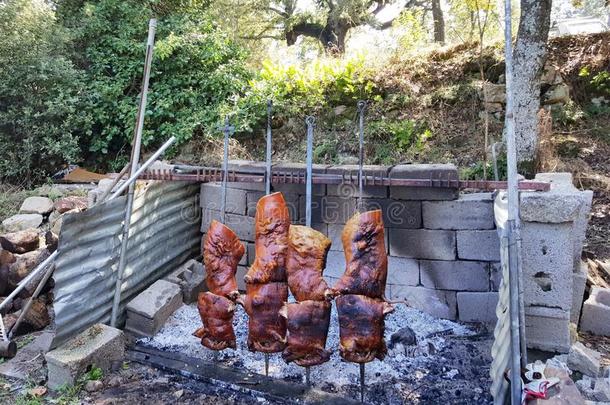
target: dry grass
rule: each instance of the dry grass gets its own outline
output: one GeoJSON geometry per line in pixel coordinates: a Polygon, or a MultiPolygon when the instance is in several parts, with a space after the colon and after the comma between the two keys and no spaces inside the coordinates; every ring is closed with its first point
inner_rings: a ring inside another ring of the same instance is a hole
{"type": "Polygon", "coordinates": [[[20,206],[24,199],[30,195],[30,192],[20,187],[3,183],[0,183],[0,222],[9,217],[17,213],[18,213],[20,206]]]}

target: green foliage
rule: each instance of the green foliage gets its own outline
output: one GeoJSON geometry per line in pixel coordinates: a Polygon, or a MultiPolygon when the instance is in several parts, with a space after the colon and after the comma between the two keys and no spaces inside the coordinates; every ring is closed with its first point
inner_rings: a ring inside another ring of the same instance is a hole
{"type": "Polygon", "coordinates": [[[398,40],[402,50],[407,51],[413,51],[422,47],[426,42],[428,38],[428,31],[423,22],[423,10],[405,9],[397,19],[393,26],[400,32],[398,40]]]}
{"type": "Polygon", "coordinates": [[[40,180],[44,175],[65,163],[78,161],[80,154],[80,143],[83,135],[87,133],[88,121],[86,113],[82,112],[79,101],[83,90],[82,74],[63,55],[68,43],[67,34],[55,21],[53,9],[44,1],[11,0],[0,6],[0,181],[29,184],[40,180]]]}
{"type": "Polygon", "coordinates": [[[425,122],[407,119],[398,121],[388,120],[381,120],[370,123],[370,130],[375,137],[389,137],[398,151],[404,151],[413,147],[417,152],[423,149],[428,139],[432,136],[432,132],[427,126],[425,122]]]}
{"type": "Polygon", "coordinates": [[[604,96],[610,96],[610,71],[606,70],[602,70],[596,73],[591,72],[590,68],[584,65],[579,72],[579,76],[590,80],[587,82],[588,92],[594,95],[596,94],[604,96]]]}
{"type": "MultiPolygon", "coordinates": [[[[173,135],[177,138],[177,145],[187,142],[194,136],[205,136],[214,133],[219,122],[219,106],[241,89],[249,76],[244,64],[245,55],[243,51],[215,29],[211,20],[204,15],[184,12],[165,16],[158,24],[143,137],[143,147],[158,145],[173,135]]],[[[138,1],[102,0],[97,2],[85,3],[75,14],[62,17],[72,28],[78,48],[74,60],[85,69],[88,85],[83,109],[91,118],[92,137],[88,150],[97,155],[100,163],[120,153],[125,155],[133,136],[144,63],[145,47],[150,12],[146,4],[138,1]]],[[[115,163],[114,168],[123,165],[124,159],[115,163]]]]}
{"type": "Polygon", "coordinates": [[[92,381],[101,380],[103,377],[103,371],[101,368],[94,366],[90,367],[92,368],[82,377],[87,381],[92,381]]]}
{"type": "Polygon", "coordinates": [[[551,113],[553,121],[561,125],[565,126],[569,126],[577,123],[582,120],[585,116],[585,114],[579,105],[570,100],[568,103],[562,106],[558,106],[552,109],[551,113]]]}
{"type": "Polygon", "coordinates": [[[374,83],[370,78],[370,74],[362,59],[352,59],[344,60],[332,58],[323,58],[308,64],[303,68],[292,65],[275,64],[269,61],[263,62],[263,68],[256,78],[250,81],[249,88],[243,96],[237,98],[233,105],[226,104],[226,112],[235,115],[235,121],[238,131],[243,132],[251,131],[262,122],[266,114],[266,106],[267,100],[273,100],[275,116],[296,117],[323,112],[330,107],[341,105],[355,105],[357,100],[372,98],[376,91],[374,83]]]}
{"type": "MultiPolygon", "coordinates": [[[[493,161],[488,161],[486,165],[483,161],[479,161],[471,165],[462,169],[460,173],[460,178],[467,180],[494,180],[493,161]],[[483,169],[485,165],[486,167],[487,178],[483,176],[484,171],[483,169]]],[[[507,161],[506,154],[503,153],[498,156],[497,164],[498,168],[498,176],[499,180],[506,180],[507,176],[507,161]]]]}

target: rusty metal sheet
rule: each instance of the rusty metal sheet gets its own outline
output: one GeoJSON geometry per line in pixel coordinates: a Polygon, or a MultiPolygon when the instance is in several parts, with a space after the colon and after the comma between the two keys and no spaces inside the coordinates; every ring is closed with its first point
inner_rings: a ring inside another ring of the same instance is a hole
{"type": "MultiPolygon", "coordinates": [[[[54,308],[57,333],[53,343],[53,348],[97,322],[107,323],[110,319],[121,241],[121,236],[126,197],[119,197],[80,213],[68,214],[64,217],[59,243],[55,274],[55,297],[54,308]]],[[[189,182],[153,182],[138,182],[130,228],[127,262],[121,297],[120,320],[124,322],[124,308],[131,298],[190,258],[198,255],[200,239],[200,218],[192,213],[197,213],[198,184],[189,182]]]]}

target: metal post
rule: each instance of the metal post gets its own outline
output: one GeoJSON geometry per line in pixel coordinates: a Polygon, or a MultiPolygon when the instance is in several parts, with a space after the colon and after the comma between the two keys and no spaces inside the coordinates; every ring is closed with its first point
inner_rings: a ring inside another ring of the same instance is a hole
{"type": "Polygon", "coordinates": [[[365,363],[359,363],[360,369],[360,392],[361,402],[364,403],[365,385],[365,363]]]}
{"type": "Polygon", "coordinates": [[[510,0],[505,0],[505,50],[506,72],[506,116],[505,120],[507,145],[508,209],[508,219],[507,224],[509,248],[508,254],[509,274],[511,347],[512,354],[511,359],[511,403],[515,405],[522,404],[522,391],[520,374],[521,368],[521,353],[527,349],[521,346],[521,340],[519,289],[519,238],[519,207],[517,161],[513,109],[514,102],[512,88],[513,79],[512,36],[512,12],[510,0]]]}
{"type": "Polygon", "coordinates": [[[357,206],[357,211],[362,211],[363,182],[363,171],[364,149],[364,114],[367,103],[363,100],[358,101],[357,106],[359,117],[359,170],[358,174],[359,188],[359,192],[357,206]]]}
{"type": "Polygon", "coordinates": [[[267,106],[268,121],[267,124],[266,150],[266,172],[265,185],[266,195],[269,195],[271,192],[271,180],[272,156],[272,139],[271,124],[272,106],[272,102],[273,101],[269,100],[267,106]]]}
{"type": "Polygon", "coordinates": [[[221,205],[220,209],[221,213],[221,219],[222,223],[226,223],[226,192],[228,177],[228,158],[229,136],[234,132],[234,127],[229,125],[229,119],[227,116],[225,119],[225,124],[222,130],[224,135],[223,158],[223,178],[221,192],[221,205]]]}
{"type": "Polygon", "coordinates": [[[313,148],[313,133],[315,122],[315,118],[312,116],[306,116],[307,134],[307,155],[306,160],[307,168],[306,179],[307,177],[306,190],[306,226],[311,227],[312,214],[311,210],[312,196],[312,170],[313,148]]]}
{"type": "MultiPolygon", "coordinates": [[[[151,69],[156,27],[156,19],[150,19],[149,24],[144,73],[142,83],[142,88],[138,111],[135,134],[135,139],[132,151],[132,160],[130,163],[130,177],[137,171],[139,162],[141,146],[141,141],[146,109],[148,89],[151,69]]],[[[124,221],[119,264],[111,317],[111,326],[116,328],[119,307],[121,296],[122,279],[126,264],[129,232],[131,215],[133,207],[133,203],[135,187],[135,183],[130,183],[128,194],[124,221]]]]}

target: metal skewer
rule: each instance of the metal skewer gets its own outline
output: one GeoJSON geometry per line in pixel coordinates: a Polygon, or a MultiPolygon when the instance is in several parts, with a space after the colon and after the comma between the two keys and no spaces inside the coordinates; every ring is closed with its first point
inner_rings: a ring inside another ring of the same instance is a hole
{"type": "Polygon", "coordinates": [[[229,138],[232,134],[235,128],[229,124],[229,120],[228,115],[225,119],[225,124],[222,129],[224,136],[223,159],[223,178],[221,192],[221,205],[220,209],[221,213],[221,221],[223,224],[226,223],[226,194],[228,175],[228,154],[229,138]]]}
{"type": "Polygon", "coordinates": [[[367,105],[365,100],[359,100],[357,104],[357,108],[359,116],[359,163],[358,180],[359,192],[357,205],[357,209],[360,213],[363,209],[362,205],[363,189],[363,171],[364,149],[364,113],[367,105]]]}
{"type": "MultiPolygon", "coordinates": [[[[312,116],[306,116],[307,134],[307,141],[306,164],[306,226],[311,228],[312,216],[311,208],[312,196],[312,190],[313,144],[313,131],[315,123],[315,118],[312,116]]],[[[311,386],[310,375],[310,366],[305,366],[306,376],[306,385],[311,386]]]]}
{"type": "Polygon", "coordinates": [[[269,355],[268,353],[264,353],[265,363],[265,375],[268,376],[269,374],[269,355]]]}
{"type": "Polygon", "coordinates": [[[271,170],[272,162],[271,164],[272,146],[272,132],[271,128],[272,110],[272,101],[268,99],[267,108],[267,115],[268,113],[267,122],[266,149],[266,186],[265,190],[266,194],[270,194],[271,190],[271,170]]]}
{"type": "Polygon", "coordinates": [[[360,367],[360,392],[361,400],[362,404],[364,402],[365,386],[365,363],[359,363],[360,367]]]}

